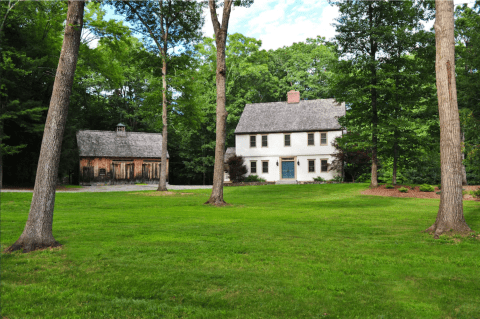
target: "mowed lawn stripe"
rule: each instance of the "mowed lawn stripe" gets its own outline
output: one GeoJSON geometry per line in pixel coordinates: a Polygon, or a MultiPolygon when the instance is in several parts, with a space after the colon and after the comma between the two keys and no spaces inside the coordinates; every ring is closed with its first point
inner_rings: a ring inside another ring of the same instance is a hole
{"type": "MultiPolygon", "coordinates": [[[[435,220],[439,201],[434,199],[392,198],[359,195],[365,184],[325,184],[321,185],[289,185],[234,187],[225,187],[225,200],[232,205],[220,208],[203,205],[209,196],[210,190],[180,191],[171,196],[155,196],[156,192],[116,193],[57,193],[53,231],[56,240],[64,244],[63,248],[29,253],[2,254],[2,316],[9,318],[300,318],[462,318],[480,317],[478,273],[480,269],[479,239],[443,237],[437,240],[422,232],[435,220]]],[[[2,193],[2,250],[15,241],[23,230],[32,194],[19,193],[2,193]]],[[[465,202],[465,217],[472,229],[480,229],[480,202],[465,202]]]]}

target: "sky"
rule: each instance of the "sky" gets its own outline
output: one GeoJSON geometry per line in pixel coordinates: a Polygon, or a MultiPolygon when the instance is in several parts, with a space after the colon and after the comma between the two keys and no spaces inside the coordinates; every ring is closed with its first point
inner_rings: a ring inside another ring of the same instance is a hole
{"type": "MultiPolygon", "coordinates": [[[[309,38],[315,38],[319,35],[328,39],[332,38],[336,34],[332,24],[339,13],[336,7],[329,5],[328,1],[324,0],[256,0],[251,7],[247,8],[241,7],[234,7],[230,16],[229,29],[229,33],[241,33],[247,36],[262,40],[262,48],[267,50],[279,48],[285,46],[289,46],[295,42],[302,42],[309,38]]],[[[207,10],[208,15],[205,16],[205,24],[202,30],[206,36],[213,36],[213,28],[209,12],[207,10]]],[[[222,11],[217,8],[217,12],[222,11]]]]}
{"type": "MultiPolygon", "coordinates": [[[[333,24],[339,15],[338,9],[330,5],[327,0],[255,0],[252,6],[247,8],[241,7],[234,7],[231,13],[228,30],[228,34],[240,33],[248,37],[253,37],[262,41],[262,49],[269,50],[291,45],[296,42],[302,42],[309,38],[314,38],[321,36],[329,40],[335,36],[335,30],[333,24]]],[[[205,23],[202,29],[204,36],[212,37],[214,33],[209,11],[207,8],[204,12],[205,19],[205,23]]],[[[474,5],[475,0],[454,0],[455,4],[468,3],[470,7],[474,5]]],[[[113,15],[113,10],[108,10],[107,19],[114,17],[121,20],[121,17],[113,15]]],[[[433,26],[433,20],[425,26],[428,29],[433,26]]],[[[221,7],[217,11],[221,20],[221,7]]]]}

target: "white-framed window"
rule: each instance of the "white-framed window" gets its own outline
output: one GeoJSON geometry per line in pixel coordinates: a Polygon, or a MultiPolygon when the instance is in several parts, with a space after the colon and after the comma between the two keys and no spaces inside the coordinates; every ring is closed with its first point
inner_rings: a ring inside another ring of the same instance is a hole
{"type": "Polygon", "coordinates": [[[314,133],[308,133],[308,139],[307,137],[308,143],[309,147],[310,145],[314,145],[314,133]]]}
{"type": "Polygon", "coordinates": [[[257,162],[255,161],[251,161],[250,164],[250,173],[257,173],[257,162]]]}
{"type": "Polygon", "coordinates": [[[262,161],[262,173],[268,173],[269,162],[267,161],[262,161]]]}
{"type": "Polygon", "coordinates": [[[313,172],[314,174],[315,170],[315,160],[310,160],[312,159],[308,160],[308,172],[311,173],[313,172]]]}
{"type": "Polygon", "coordinates": [[[320,145],[328,145],[328,139],[327,132],[320,132],[320,145]]]}
{"type": "Polygon", "coordinates": [[[328,160],[326,159],[321,159],[321,172],[327,172],[328,170],[328,160]]]}
{"type": "Polygon", "coordinates": [[[262,135],[262,147],[268,147],[268,135],[262,135]]]}
{"type": "Polygon", "coordinates": [[[250,136],[250,147],[256,147],[256,136],[254,135],[252,136],[250,136]]]}

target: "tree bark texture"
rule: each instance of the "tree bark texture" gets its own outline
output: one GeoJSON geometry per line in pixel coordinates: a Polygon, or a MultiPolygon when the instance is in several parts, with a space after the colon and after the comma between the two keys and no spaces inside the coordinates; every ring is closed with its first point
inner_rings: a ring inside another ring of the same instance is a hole
{"type": "Polygon", "coordinates": [[[163,124],[162,139],[162,150],[161,169],[160,180],[159,185],[157,191],[167,191],[166,181],[167,171],[167,136],[168,132],[167,119],[167,99],[166,95],[167,87],[166,77],[167,71],[166,48],[162,52],[162,86],[163,84],[162,93],[162,120],[163,124]]]}
{"type": "Polygon", "coordinates": [[[209,0],[209,7],[215,34],[217,53],[216,80],[217,97],[216,118],[216,136],[215,159],[212,194],[209,199],[205,204],[209,204],[221,206],[226,204],[223,198],[224,168],[224,160],[226,133],[226,121],[227,117],[226,104],[226,68],[225,51],[229,18],[232,5],[232,0],[225,0],[223,9],[222,24],[219,23],[216,12],[215,1],[209,0]]]}
{"type": "Polygon", "coordinates": [[[442,189],[439,209],[435,223],[426,231],[433,232],[435,238],[448,231],[453,231],[457,233],[467,233],[472,231],[464,220],[463,209],[461,141],[459,113],[458,111],[455,72],[454,41],[454,1],[436,0],[436,20],[434,25],[436,41],[436,80],[438,100],[440,124],[441,179],[442,189]]]}
{"type": "Polygon", "coordinates": [[[396,130],[395,132],[394,153],[393,169],[392,178],[392,185],[396,185],[397,183],[397,173],[398,151],[397,134],[398,134],[396,130]]]}
{"type": "MultiPolygon", "coordinates": [[[[371,92],[372,118],[372,159],[371,178],[371,182],[370,187],[378,187],[378,153],[377,155],[378,135],[377,131],[378,125],[377,97],[377,92],[376,88],[377,82],[377,75],[375,62],[376,60],[377,44],[374,38],[370,35],[370,42],[371,84],[372,85],[371,92]]],[[[371,27],[373,27],[373,13],[372,2],[369,5],[369,22],[371,27]]]]}
{"type": "Polygon", "coordinates": [[[68,1],[68,7],[67,18],[64,35],[64,39],[61,52],[45,126],[38,165],[34,191],[29,214],[24,230],[20,237],[7,251],[23,250],[23,252],[27,252],[48,247],[61,246],[53,237],[52,229],[55,194],[63,135],[67,117],[69,103],[79,51],[80,39],[83,23],[84,1],[68,1]]]}

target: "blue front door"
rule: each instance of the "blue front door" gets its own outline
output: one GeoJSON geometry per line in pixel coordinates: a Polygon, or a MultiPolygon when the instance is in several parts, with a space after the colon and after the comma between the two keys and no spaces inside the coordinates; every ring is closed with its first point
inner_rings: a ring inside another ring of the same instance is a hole
{"type": "Polygon", "coordinates": [[[285,179],[294,179],[295,177],[295,170],[294,161],[282,161],[282,178],[285,179]]]}

